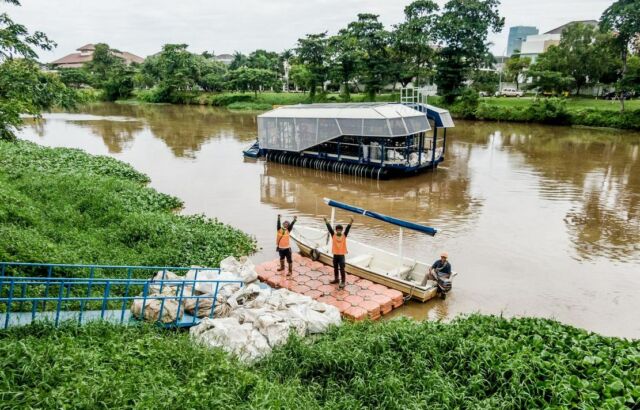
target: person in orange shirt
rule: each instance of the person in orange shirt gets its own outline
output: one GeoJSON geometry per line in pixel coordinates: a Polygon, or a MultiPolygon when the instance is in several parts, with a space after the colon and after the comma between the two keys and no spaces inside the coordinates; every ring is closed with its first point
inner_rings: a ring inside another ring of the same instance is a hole
{"type": "Polygon", "coordinates": [[[335,225],[335,233],[326,218],[323,218],[332,240],[332,249],[334,273],[334,280],[329,283],[334,284],[338,283],[340,289],[344,289],[346,280],[345,265],[345,259],[348,252],[347,247],[347,237],[354,219],[350,218],[350,222],[344,230],[342,225],[335,225]]]}
{"type": "Polygon", "coordinates": [[[277,271],[284,271],[285,268],[284,263],[286,258],[288,265],[288,275],[292,275],[292,255],[290,241],[290,234],[297,219],[295,215],[292,222],[284,221],[281,225],[281,215],[278,215],[277,224],[277,235],[276,239],[277,243],[277,250],[279,254],[280,262],[280,267],[277,271]]]}

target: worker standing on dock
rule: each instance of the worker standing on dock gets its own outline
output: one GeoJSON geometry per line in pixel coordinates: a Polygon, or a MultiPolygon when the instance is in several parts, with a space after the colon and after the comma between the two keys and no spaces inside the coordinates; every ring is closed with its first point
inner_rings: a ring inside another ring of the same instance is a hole
{"type": "Polygon", "coordinates": [[[288,265],[288,275],[292,275],[293,270],[292,263],[292,253],[290,243],[290,234],[297,219],[295,215],[292,222],[284,221],[281,225],[281,215],[278,215],[277,224],[277,250],[279,254],[280,264],[278,271],[284,271],[285,267],[284,265],[286,257],[288,265]]]}
{"type": "Polygon", "coordinates": [[[324,219],[327,229],[332,238],[332,249],[334,273],[334,280],[329,283],[334,284],[339,283],[339,288],[342,289],[345,287],[346,277],[345,268],[347,249],[347,237],[354,219],[350,218],[350,222],[344,230],[342,225],[336,225],[335,232],[325,217],[324,219]]]}

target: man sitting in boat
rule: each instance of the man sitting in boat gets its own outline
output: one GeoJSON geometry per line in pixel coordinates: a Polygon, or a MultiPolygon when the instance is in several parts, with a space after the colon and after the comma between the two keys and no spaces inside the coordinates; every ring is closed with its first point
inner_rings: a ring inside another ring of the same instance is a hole
{"type": "Polygon", "coordinates": [[[345,287],[346,278],[345,267],[345,257],[348,252],[347,249],[347,237],[354,219],[350,218],[350,222],[344,230],[342,225],[335,225],[335,233],[326,218],[323,219],[332,238],[332,249],[334,273],[334,280],[329,283],[334,284],[339,283],[339,288],[342,289],[345,287]],[[340,272],[340,280],[338,274],[340,272]]]}
{"type": "Polygon", "coordinates": [[[292,254],[290,244],[290,233],[298,217],[294,216],[293,220],[290,224],[287,220],[281,224],[281,215],[278,215],[277,224],[277,250],[279,254],[280,264],[278,271],[284,271],[285,267],[284,265],[286,257],[288,265],[288,275],[292,275],[292,254]]]}
{"type": "Polygon", "coordinates": [[[451,265],[448,260],[448,252],[442,252],[439,259],[435,261],[424,278],[421,285],[425,286],[429,280],[437,281],[438,277],[446,279],[449,279],[451,275],[451,265]]]}

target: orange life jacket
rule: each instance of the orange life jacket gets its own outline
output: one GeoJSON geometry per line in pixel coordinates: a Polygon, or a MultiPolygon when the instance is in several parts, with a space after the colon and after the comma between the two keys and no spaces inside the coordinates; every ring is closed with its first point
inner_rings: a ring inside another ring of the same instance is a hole
{"type": "Polygon", "coordinates": [[[290,248],[290,237],[289,232],[287,229],[283,228],[277,231],[277,247],[281,249],[285,249],[290,248]]]}
{"type": "Polygon", "coordinates": [[[335,255],[345,255],[348,253],[347,248],[347,237],[343,234],[339,236],[335,234],[332,237],[332,254],[335,255]]]}

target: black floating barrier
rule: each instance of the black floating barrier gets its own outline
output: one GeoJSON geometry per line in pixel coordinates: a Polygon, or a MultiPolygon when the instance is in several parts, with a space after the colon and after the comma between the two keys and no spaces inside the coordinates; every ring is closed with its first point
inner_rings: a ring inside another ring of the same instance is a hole
{"type": "Polygon", "coordinates": [[[301,167],[342,174],[352,175],[360,177],[376,179],[387,179],[392,176],[388,169],[364,164],[354,164],[317,158],[303,157],[296,153],[284,152],[268,152],[265,157],[269,161],[288,165],[301,167]]]}

